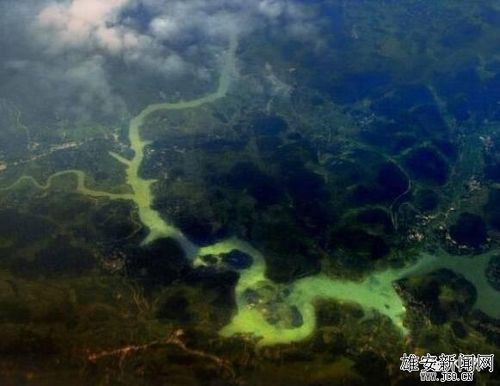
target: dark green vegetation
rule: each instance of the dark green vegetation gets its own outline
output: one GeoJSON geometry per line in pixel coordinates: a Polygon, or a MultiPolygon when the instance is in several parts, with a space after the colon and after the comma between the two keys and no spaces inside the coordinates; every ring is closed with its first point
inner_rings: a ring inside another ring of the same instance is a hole
{"type": "MultiPolygon", "coordinates": [[[[154,180],[155,208],[197,244],[205,245],[232,235],[248,240],[265,255],[268,279],[284,284],[318,272],[353,280],[372,270],[402,265],[424,251],[469,256],[500,247],[500,62],[497,55],[500,32],[500,10],[494,1],[328,1],[315,2],[311,7],[321,11],[322,47],[265,30],[242,38],[238,55],[239,76],[228,98],[195,110],[158,112],[150,117],[142,133],[150,142],[140,173],[154,180]],[[269,80],[266,62],[272,65],[274,76],[290,87],[289,93],[280,92],[269,80]]],[[[146,233],[131,202],[88,198],[73,192],[74,180],[61,176],[49,190],[37,189],[28,183],[0,194],[0,374],[12,385],[230,385],[242,382],[253,385],[332,385],[343,380],[353,385],[411,385],[416,380],[398,370],[401,353],[500,353],[499,322],[473,309],[476,289],[464,279],[446,270],[402,280],[396,284],[408,310],[409,339],[404,339],[383,315],[365,315],[354,303],[318,302],[318,329],[310,339],[285,346],[265,348],[255,353],[252,339],[220,338],[216,332],[229,321],[235,308],[234,289],[239,270],[252,265],[251,256],[236,252],[207,258],[220,263],[207,268],[193,268],[175,241],[163,238],[147,246],[139,245],[146,233]],[[128,354],[117,352],[96,357],[91,355],[134,346],[128,354]]],[[[13,104],[0,105],[0,165],[8,165],[0,174],[0,185],[7,186],[22,174],[32,175],[42,185],[54,171],[82,168],[89,177],[89,186],[109,191],[126,192],[124,168],[107,154],[112,150],[127,157],[126,121],[97,117],[95,124],[65,130],[60,122],[29,105],[27,99],[19,117],[13,104]]],[[[155,77],[123,74],[123,64],[116,64],[116,83],[133,112],[156,100],[155,77]]],[[[292,310],[270,309],[268,319],[292,326],[301,324],[301,316],[292,310]]],[[[486,273],[489,283],[500,291],[500,258],[493,258],[486,273]]],[[[187,85],[184,100],[211,88],[209,84],[187,85]]],[[[492,376],[480,379],[494,386],[492,376]]]]}

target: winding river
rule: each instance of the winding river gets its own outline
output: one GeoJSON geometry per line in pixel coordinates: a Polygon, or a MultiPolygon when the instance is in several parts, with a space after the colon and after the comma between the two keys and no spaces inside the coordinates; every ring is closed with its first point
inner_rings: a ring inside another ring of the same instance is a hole
{"type": "Polygon", "coordinates": [[[405,307],[393,285],[394,281],[410,275],[426,273],[445,267],[463,276],[477,288],[477,300],[475,306],[493,318],[500,318],[499,295],[488,282],[485,275],[486,268],[494,252],[476,256],[472,258],[442,254],[438,256],[422,255],[419,260],[409,267],[373,272],[361,281],[333,279],[322,274],[306,277],[287,285],[276,284],[266,278],[266,267],[265,260],[261,253],[243,240],[232,238],[204,247],[197,246],[172,224],[164,220],[153,207],[153,197],[151,186],[156,180],[142,179],[139,172],[144,156],[144,151],[149,142],[141,138],[141,129],[150,114],[160,111],[193,109],[225,97],[236,74],[236,61],[237,39],[232,37],[227,50],[217,88],[214,92],[193,100],[149,105],[130,121],[128,132],[129,139],[134,155],[130,160],[114,153],[109,154],[126,167],[126,178],[132,193],[117,194],[93,190],[85,186],[85,173],[79,170],[67,170],[58,172],[50,176],[44,185],[29,176],[22,176],[13,184],[0,191],[14,189],[24,181],[30,182],[38,189],[50,189],[54,179],[64,175],[75,175],[77,183],[76,190],[84,195],[114,199],[132,200],[137,207],[140,220],[148,230],[148,234],[142,244],[147,244],[159,238],[171,237],[177,240],[194,266],[214,264],[207,256],[220,256],[236,251],[252,256],[252,264],[247,268],[238,270],[240,275],[235,291],[237,309],[230,323],[219,332],[224,336],[243,334],[257,338],[259,346],[298,341],[310,337],[316,327],[315,299],[332,299],[359,304],[366,313],[377,312],[388,317],[404,336],[409,331],[404,327],[405,307]]]}

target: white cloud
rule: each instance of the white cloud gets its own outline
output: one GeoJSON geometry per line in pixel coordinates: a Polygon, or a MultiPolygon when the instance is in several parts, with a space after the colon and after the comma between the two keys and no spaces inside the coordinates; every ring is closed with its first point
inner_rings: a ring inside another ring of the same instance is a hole
{"type": "Polygon", "coordinates": [[[154,19],[151,23],[150,27],[153,35],[163,39],[168,39],[173,36],[177,35],[180,29],[177,21],[173,17],[169,16],[162,16],[154,19]]]}
{"type": "MultiPolygon", "coordinates": [[[[231,34],[249,33],[255,28],[262,26],[266,23],[274,23],[279,19],[288,24],[304,25],[312,22],[306,13],[307,7],[291,0],[172,0],[74,0],[62,2],[51,0],[37,16],[38,27],[46,34],[41,34],[41,38],[53,50],[57,51],[62,48],[75,47],[95,47],[104,49],[113,55],[124,51],[141,49],[141,42],[164,47],[194,37],[223,41],[231,34]],[[122,11],[138,4],[144,5],[154,15],[146,32],[139,32],[132,26],[123,22],[120,17],[122,11]],[[145,37],[153,39],[154,44],[148,41],[145,37]]],[[[304,32],[307,28],[300,27],[304,32]]]]}
{"type": "Polygon", "coordinates": [[[283,1],[275,0],[263,0],[258,4],[258,8],[261,13],[266,16],[270,18],[276,18],[282,15],[285,9],[285,4],[283,1]]]}
{"type": "Polygon", "coordinates": [[[131,1],[129,0],[74,0],[69,3],[50,2],[37,16],[37,22],[41,29],[49,33],[50,41],[50,48],[58,51],[67,47],[77,47],[95,44],[114,53],[121,51],[125,45],[135,41],[128,31],[124,31],[122,27],[116,24],[118,15],[121,9],[131,1]]]}
{"type": "Polygon", "coordinates": [[[228,36],[236,34],[243,35],[267,26],[283,34],[300,39],[311,39],[316,32],[315,25],[307,11],[307,7],[299,4],[297,0],[25,0],[21,2],[6,0],[0,6],[0,22],[7,21],[26,35],[22,43],[28,47],[20,56],[4,57],[4,67],[39,74],[40,83],[47,84],[49,90],[59,90],[66,99],[70,99],[72,108],[79,111],[77,105],[82,104],[81,111],[90,109],[85,104],[92,105],[110,115],[122,113],[125,108],[123,98],[112,86],[114,64],[123,63],[122,69],[133,68],[136,74],[144,73],[163,77],[167,89],[170,80],[174,81],[182,76],[206,84],[215,73],[207,66],[219,58],[228,41],[228,36]],[[140,4],[149,16],[139,23],[135,21],[133,11],[140,4]]]}

